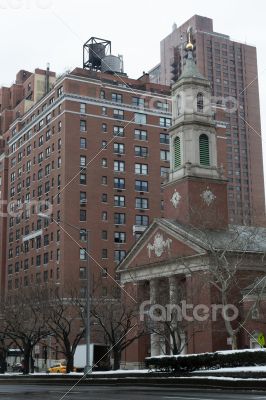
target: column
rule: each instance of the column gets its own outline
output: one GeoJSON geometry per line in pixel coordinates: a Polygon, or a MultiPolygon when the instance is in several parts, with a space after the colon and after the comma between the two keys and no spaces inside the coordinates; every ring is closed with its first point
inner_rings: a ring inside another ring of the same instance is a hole
{"type": "MultiPolygon", "coordinates": [[[[157,279],[153,279],[151,280],[150,281],[150,300],[151,306],[156,304],[158,303],[159,293],[159,280],[157,279]]],[[[160,343],[160,336],[158,333],[154,332],[150,334],[151,346],[151,356],[157,356],[161,354],[160,343]]],[[[159,326],[154,321],[150,321],[155,330],[159,329],[159,326]]]]}
{"type": "Polygon", "coordinates": [[[179,352],[182,347],[182,343],[180,341],[178,334],[182,334],[182,321],[180,321],[179,308],[182,295],[178,280],[176,276],[171,276],[168,278],[169,288],[169,302],[171,313],[171,328],[170,326],[171,332],[170,338],[171,348],[171,353],[175,353],[179,352]]]}

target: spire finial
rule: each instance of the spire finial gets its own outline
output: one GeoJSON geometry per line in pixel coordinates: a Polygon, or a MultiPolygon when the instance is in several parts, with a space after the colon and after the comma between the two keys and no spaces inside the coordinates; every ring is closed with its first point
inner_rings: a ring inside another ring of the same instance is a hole
{"type": "Polygon", "coordinates": [[[189,51],[193,51],[193,47],[194,47],[191,41],[191,28],[190,26],[187,30],[187,41],[186,50],[189,51]]]}

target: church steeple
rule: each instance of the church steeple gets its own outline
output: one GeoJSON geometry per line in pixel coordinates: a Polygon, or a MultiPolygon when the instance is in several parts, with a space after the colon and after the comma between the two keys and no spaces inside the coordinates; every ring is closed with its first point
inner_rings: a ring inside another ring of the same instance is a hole
{"type": "MultiPolygon", "coordinates": [[[[178,205],[181,201],[182,196],[181,189],[186,183],[187,187],[186,199],[184,199],[192,210],[193,207],[198,209],[199,205],[207,206],[206,211],[210,212],[211,204],[218,204],[222,198],[225,205],[222,226],[227,224],[227,202],[226,183],[223,176],[223,173],[217,164],[217,145],[215,123],[212,117],[211,104],[211,89],[210,82],[199,72],[197,67],[193,58],[193,45],[191,39],[191,31],[188,32],[187,59],[183,71],[179,79],[172,87],[172,100],[173,106],[172,125],[169,130],[170,136],[170,167],[169,180],[165,187],[165,197],[172,191],[172,197],[165,199],[165,205],[167,204],[165,211],[165,217],[171,217],[175,215],[177,219],[184,219],[175,205],[179,196],[178,205]],[[213,191],[223,188],[218,201],[218,197],[213,191]],[[195,199],[198,194],[200,203],[195,199]],[[172,201],[169,205],[170,198],[172,201]]],[[[192,222],[188,208],[186,211],[186,218],[192,222]]]]}

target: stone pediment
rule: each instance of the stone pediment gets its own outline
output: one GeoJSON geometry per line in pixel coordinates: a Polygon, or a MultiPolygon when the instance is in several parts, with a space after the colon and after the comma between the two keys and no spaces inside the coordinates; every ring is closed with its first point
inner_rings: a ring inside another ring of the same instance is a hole
{"type": "Polygon", "coordinates": [[[164,263],[167,260],[172,260],[188,256],[195,256],[204,252],[203,248],[196,244],[185,235],[182,232],[178,227],[167,224],[167,221],[163,219],[156,219],[132,248],[118,268],[118,272],[147,265],[158,264],[164,263]]]}

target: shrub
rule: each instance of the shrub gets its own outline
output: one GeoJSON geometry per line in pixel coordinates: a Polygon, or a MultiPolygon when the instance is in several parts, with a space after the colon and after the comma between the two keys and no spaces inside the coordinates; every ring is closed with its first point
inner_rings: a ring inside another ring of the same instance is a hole
{"type": "Polygon", "coordinates": [[[209,353],[203,353],[187,355],[165,356],[151,357],[145,358],[146,367],[151,370],[154,369],[158,371],[165,371],[178,373],[182,374],[191,372],[196,370],[240,367],[247,366],[266,365],[266,351],[263,349],[258,349],[256,350],[250,350],[228,351],[209,353]]]}

